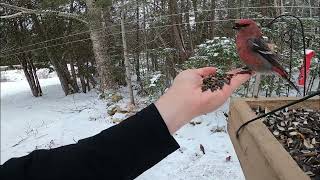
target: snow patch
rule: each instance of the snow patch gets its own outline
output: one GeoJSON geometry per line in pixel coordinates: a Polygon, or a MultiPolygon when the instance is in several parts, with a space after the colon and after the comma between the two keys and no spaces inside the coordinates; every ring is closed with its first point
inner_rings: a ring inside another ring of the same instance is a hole
{"type": "MultiPolygon", "coordinates": [[[[125,113],[117,113],[112,117],[108,116],[107,111],[107,102],[98,98],[98,94],[94,89],[87,94],[82,93],[66,96],[64,95],[57,77],[39,80],[43,91],[43,96],[36,98],[32,96],[27,82],[22,80],[11,82],[1,82],[1,164],[13,157],[19,157],[27,154],[36,149],[48,149],[74,143],[81,139],[92,136],[113,125],[112,118],[120,118],[125,119],[125,113]]],[[[148,179],[175,180],[185,179],[192,180],[207,180],[211,179],[228,180],[245,180],[238,160],[227,132],[213,132],[212,129],[216,128],[224,129],[226,126],[226,122],[223,112],[228,112],[229,103],[225,103],[221,108],[214,112],[198,117],[193,120],[202,123],[194,125],[188,124],[178,131],[174,136],[181,148],[167,157],[137,178],[137,180],[150,180],[148,179]],[[201,143],[204,147],[206,154],[203,154],[199,147],[201,143]],[[231,161],[226,161],[227,156],[231,156],[231,161]]],[[[124,87],[118,91],[124,98],[117,103],[120,107],[127,105],[129,101],[128,89],[124,87]]],[[[158,74],[149,80],[154,83],[162,76],[158,74]]],[[[137,104],[144,104],[144,99],[136,96],[137,104]]],[[[18,76],[18,71],[11,71],[10,77],[18,76]]]]}
{"type": "Polygon", "coordinates": [[[158,81],[162,74],[158,73],[160,74],[158,74],[152,75],[154,76],[150,79],[150,83],[149,87],[155,87],[156,85],[154,84],[158,81]]]}

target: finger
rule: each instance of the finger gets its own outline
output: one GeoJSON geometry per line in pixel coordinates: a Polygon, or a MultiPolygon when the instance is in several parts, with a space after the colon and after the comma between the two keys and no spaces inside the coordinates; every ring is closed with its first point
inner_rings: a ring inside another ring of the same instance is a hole
{"type": "Polygon", "coordinates": [[[252,76],[251,74],[234,74],[236,75],[232,77],[230,83],[231,90],[233,91],[240,87],[242,84],[249,80],[252,76]]]}
{"type": "Polygon", "coordinates": [[[207,76],[211,74],[214,74],[216,72],[216,68],[214,67],[206,67],[202,68],[196,69],[196,71],[199,75],[203,76],[207,76]]]}

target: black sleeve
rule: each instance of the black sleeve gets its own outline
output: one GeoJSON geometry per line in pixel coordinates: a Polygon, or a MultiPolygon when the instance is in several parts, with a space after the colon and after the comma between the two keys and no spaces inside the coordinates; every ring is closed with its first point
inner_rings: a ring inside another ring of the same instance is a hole
{"type": "Polygon", "coordinates": [[[37,150],[24,157],[17,158],[13,158],[4,163],[0,168],[0,180],[30,179],[35,180],[51,179],[53,180],[74,179],[81,180],[79,179],[97,180],[102,179],[106,180],[121,179],[133,179],[148,169],[179,148],[178,144],[170,134],[164,121],[153,103],[151,105],[129,118],[119,124],[107,129],[96,135],[79,141],[78,143],[49,150],[37,150]]]}

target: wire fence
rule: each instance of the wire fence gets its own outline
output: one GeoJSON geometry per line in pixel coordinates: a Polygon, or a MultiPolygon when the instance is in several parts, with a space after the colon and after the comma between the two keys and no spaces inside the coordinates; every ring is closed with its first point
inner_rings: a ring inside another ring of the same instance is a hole
{"type": "MultiPolygon", "coordinates": [[[[52,47],[55,47],[69,44],[87,41],[92,39],[90,38],[84,38],[78,40],[70,41],[63,43],[56,44],[38,48],[30,49],[31,50],[22,51],[10,54],[4,54],[8,51],[2,52],[1,53],[5,55],[2,55],[0,57],[0,58],[21,54],[23,53],[35,51],[52,47]]],[[[176,24],[170,24],[158,26],[150,27],[146,30],[154,29],[170,27],[180,25],[186,25],[190,23],[178,23],[176,24]]],[[[204,21],[194,22],[194,24],[206,23],[217,22],[223,22],[241,20],[239,19],[222,19],[224,20],[220,20],[204,21]]],[[[49,40],[47,41],[45,41],[29,45],[17,48],[9,51],[14,51],[22,49],[26,47],[28,47],[32,46],[36,44],[42,44],[46,42],[49,42],[49,40]]],[[[139,29],[132,30],[130,31],[126,31],[127,34],[133,33],[139,31],[144,31],[147,29],[141,28],[139,29]]],[[[100,37],[106,37],[110,36],[117,35],[121,34],[121,32],[117,32],[117,33],[106,34],[106,35],[100,37]]],[[[274,18],[253,18],[251,19],[258,20],[271,20],[274,18]]],[[[312,20],[314,19],[306,18],[299,18],[303,20],[305,19],[312,20]]]]}
{"type": "MultiPolygon", "coordinates": [[[[150,20],[161,19],[165,17],[169,17],[173,16],[182,15],[193,13],[207,12],[211,12],[228,10],[232,10],[253,9],[263,9],[276,8],[274,9],[281,8],[295,8],[316,9],[320,9],[320,7],[302,6],[262,6],[260,7],[247,7],[227,8],[218,8],[207,10],[203,10],[187,12],[178,13],[166,15],[162,15],[154,17],[148,17],[146,23],[151,24],[150,20]]],[[[51,39],[32,44],[25,46],[17,48],[8,48],[4,50],[0,51],[0,53],[7,53],[11,51],[15,51],[20,50],[24,48],[33,46],[49,42],[67,38],[80,35],[87,34],[93,31],[99,32],[105,30],[104,26],[103,28],[101,28],[93,29],[76,33],[51,39]]],[[[192,22],[192,24],[202,23],[211,22],[220,22],[235,21],[240,19],[216,19],[212,21],[210,21],[192,22]]],[[[253,18],[251,19],[260,20],[270,20],[274,18],[269,18],[265,17],[263,18],[253,18]]],[[[125,25],[133,23],[135,23],[141,20],[132,20],[134,21],[125,22],[125,25]]],[[[110,28],[120,26],[120,24],[114,24],[116,25],[111,25],[106,28],[110,28]]],[[[310,19],[311,20],[315,20],[312,18],[300,18],[306,20],[310,19]]],[[[189,22],[190,23],[185,23],[179,25],[185,25],[191,23],[189,22]]],[[[150,27],[145,29],[143,30],[148,30],[150,27]]]]}

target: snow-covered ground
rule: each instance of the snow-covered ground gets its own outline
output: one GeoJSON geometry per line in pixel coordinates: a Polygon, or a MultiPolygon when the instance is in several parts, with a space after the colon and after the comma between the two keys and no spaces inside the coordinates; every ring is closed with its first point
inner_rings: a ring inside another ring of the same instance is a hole
{"type": "MultiPolygon", "coordinates": [[[[108,103],[99,99],[96,91],[92,91],[86,94],[81,93],[68,96],[64,96],[60,86],[58,78],[54,74],[46,74],[42,69],[43,76],[41,76],[40,83],[44,93],[42,97],[35,98],[31,95],[29,87],[20,70],[13,70],[11,71],[1,72],[1,80],[5,76],[6,81],[1,83],[1,164],[13,157],[17,157],[25,155],[36,149],[45,148],[53,148],[68,144],[74,143],[81,139],[98,133],[104,129],[113,125],[112,118],[107,113],[108,103]]],[[[194,119],[195,125],[189,124],[184,127],[176,133],[175,138],[179,143],[181,148],[147,171],[136,179],[140,180],[158,179],[165,180],[231,180],[240,180],[244,178],[241,168],[228,135],[225,131],[226,122],[223,113],[228,111],[228,102],[225,105],[215,112],[194,119]],[[200,150],[200,144],[204,146],[205,154],[200,150]],[[226,160],[227,156],[231,156],[231,161],[226,160]],[[222,132],[214,132],[218,128],[222,132]]],[[[126,98],[120,101],[120,105],[124,105],[128,100],[126,98]]],[[[128,95],[121,94],[125,97],[128,95]]]]}

